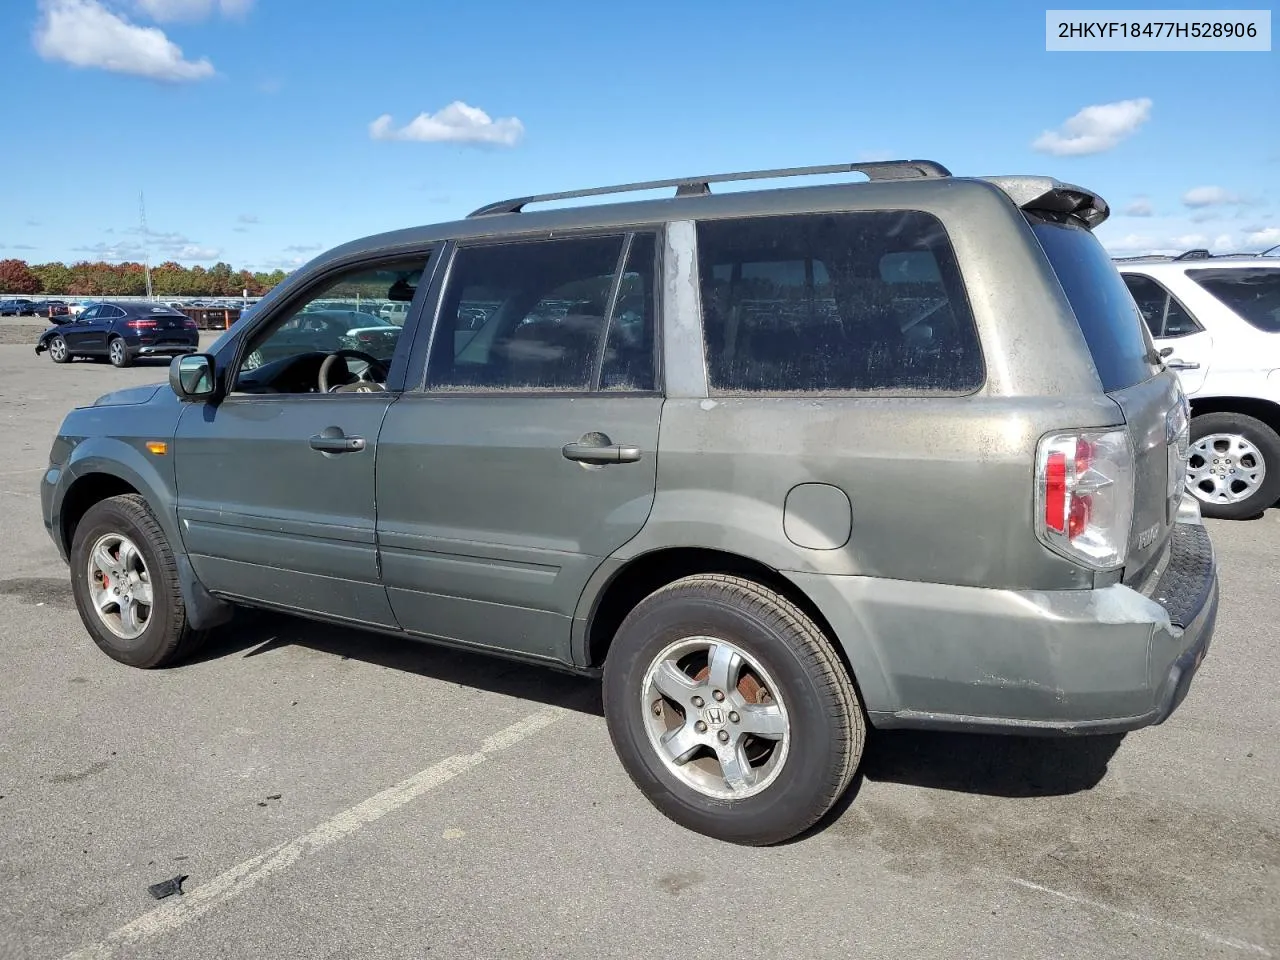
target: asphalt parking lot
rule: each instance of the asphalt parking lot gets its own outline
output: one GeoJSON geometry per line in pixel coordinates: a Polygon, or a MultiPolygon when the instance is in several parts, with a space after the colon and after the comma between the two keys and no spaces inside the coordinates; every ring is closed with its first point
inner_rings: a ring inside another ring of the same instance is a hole
{"type": "Polygon", "coordinates": [[[63,412],[114,388],[164,379],[164,364],[121,370],[88,361],[57,368],[25,344],[0,345],[0,509],[5,534],[0,589],[0,958],[310,958],[759,956],[764,957],[1268,957],[1280,955],[1280,510],[1252,522],[1210,524],[1222,569],[1222,607],[1214,646],[1184,705],[1165,725],[1121,737],[1051,740],[908,734],[873,736],[861,773],[839,813],[802,841],[762,851],[726,846],[683,831],[659,816],[632,786],[610,748],[596,684],[532,668],[264,614],[238,620],[187,666],[147,673],[113,663],[95,649],[76,617],[66,571],[40,524],[37,482],[63,412]],[[147,885],[185,874],[184,895],[153,901],[147,885]]]}

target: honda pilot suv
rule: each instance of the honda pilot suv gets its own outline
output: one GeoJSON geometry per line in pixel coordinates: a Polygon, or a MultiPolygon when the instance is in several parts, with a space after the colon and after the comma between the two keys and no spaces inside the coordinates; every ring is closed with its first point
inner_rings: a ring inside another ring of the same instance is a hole
{"type": "Polygon", "coordinates": [[[602,679],[607,726],[622,764],[649,801],[679,824],[730,842],[767,845],[800,834],[823,817],[852,781],[869,727],[1074,734],[1125,731],[1164,721],[1182,700],[1211,640],[1219,595],[1214,555],[1195,498],[1187,494],[1188,406],[1175,373],[1166,369],[1118,272],[1092,233],[1109,208],[1089,190],[1040,176],[959,178],[932,161],[900,161],[706,176],[521,198],[488,205],[460,222],[401,230],[345,244],[298,270],[204,353],[174,359],[168,385],[126,389],[66,416],[41,485],[44,522],[69,566],[85,629],[108,656],[144,669],[178,661],[242,604],[505,656],[602,679]],[[296,320],[314,302],[351,299],[407,303],[403,328],[373,346],[321,346],[295,335],[296,320]],[[716,182],[853,171],[867,181],[712,194],[716,182]],[[675,197],[525,211],[552,200],[673,188],[675,197]]]}

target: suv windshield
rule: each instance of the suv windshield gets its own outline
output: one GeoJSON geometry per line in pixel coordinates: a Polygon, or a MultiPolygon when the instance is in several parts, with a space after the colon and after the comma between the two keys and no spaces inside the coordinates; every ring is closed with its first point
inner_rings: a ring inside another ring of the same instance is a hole
{"type": "Polygon", "coordinates": [[[1109,393],[1125,389],[1147,380],[1159,371],[1153,362],[1155,351],[1134,299],[1103,247],[1087,228],[1072,224],[1033,220],[1032,227],[1053,268],[1070,303],[1091,354],[1104,390],[1109,393]]]}
{"type": "Polygon", "coordinates": [[[1186,271],[1189,277],[1254,327],[1267,332],[1280,332],[1280,268],[1269,267],[1246,269],[1199,269],[1186,271]]]}

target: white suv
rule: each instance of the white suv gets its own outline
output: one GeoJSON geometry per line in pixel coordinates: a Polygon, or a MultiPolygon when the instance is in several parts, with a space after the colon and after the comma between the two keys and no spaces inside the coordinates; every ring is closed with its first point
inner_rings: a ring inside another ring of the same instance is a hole
{"type": "Polygon", "coordinates": [[[1178,255],[1117,259],[1117,265],[1146,322],[1156,346],[1170,368],[1177,370],[1191,404],[1192,416],[1188,489],[1200,500],[1205,516],[1234,519],[1256,516],[1280,499],[1280,258],[1263,254],[1213,256],[1201,249],[1178,255]]]}

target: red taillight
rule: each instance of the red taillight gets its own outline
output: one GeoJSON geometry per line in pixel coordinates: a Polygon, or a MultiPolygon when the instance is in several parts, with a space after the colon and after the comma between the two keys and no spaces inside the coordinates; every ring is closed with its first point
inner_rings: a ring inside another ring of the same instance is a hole
{"type": "Polygon", "coordinates": [[[1047,528],[1058,533],[1066,533],[1066,457],[1064,453],[1055,452],[1048,455],[1045,467],[1045,491],[1044,496],[1045,512],[1044,521],[1047,528]]]}
{"type": "Polygon", "coordinates": [[[1083,438],[1077,438],[1069,473],[1067,453],[1060,450],[1049,453],[1045,461],[1044,498],[1045,513],[1044,520],[1046,528],[1073,540],[1087,529],[1092,511],[1092,499],[1091,494],[1073,491],[1078,482],[1093,467],[1094,453],[1093,445],[1083,438]]]}
{"type": "Polygon", "coordinates": [[[1055,551],[1099,569],[1121,565],[1125,559],[1133,506],[1133,461],[1127,433],[1119,431],[1056,434],[1041,439],[1037,459],[1038,509],[1037,532],[1041,540],[1055,551]]]}
{"type": "Polygon", "coordinates": [[[144,329],[156,327],[156,320],[128,320],[125,325],[131,329],[144,329]]]}
{"type": "Polygon", "coordinates": [[[198,330],[199,328],[197,323],[192,319],[188,318],[183,321],[184,328],[190,330],[198,330]]]}

